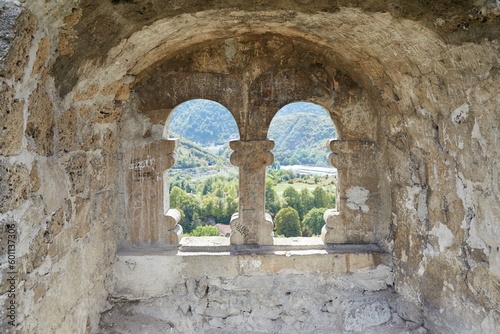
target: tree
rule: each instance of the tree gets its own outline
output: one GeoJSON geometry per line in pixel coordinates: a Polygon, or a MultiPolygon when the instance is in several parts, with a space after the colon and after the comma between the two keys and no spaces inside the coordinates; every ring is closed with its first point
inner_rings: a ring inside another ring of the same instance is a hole
{"type": "Polygon", "coordinates": [[[231,217],[233,214],[238,212],[238,199],[228,195],[225,199],[225,206],[224,215],[222,223],[227,223],[230,221],[231,217]]]}
{"type": "Polygon", "coordinates": [[[291,207],[287,207],[282,209],[277,213],[275,221],[276,221],[276,232],[278,235],[282,235],[286,237],[292,237],[301,236],[301,230],[299,217],[298,213],[295,209],[291,207]]]}
{"type": "Polygon", "coordinates": [[[299,216],[300,216],[302,220],[303,218],[314,206],[314,198],[312,194],[308,189],[305,188],[301,190],[300,195],[300,206],[299,216]]]}
{"type": "Polygon", "coordinates": [[[186,193],[185,191],[176,186],[175,185],[170,193],[170,207],[174,208],[183,210],[185,222],[180,222],[186,232],[190,232],[192,219],[194,214],[200,211],[200,205],[197,199],[194,195],[186,193]]]}
{"type": "Polygon", "coordinates": [[[331,197],[323,188],[318,186],[314,189],[313,193],[314,201],[314,207],[319,208],[327,208],[333,206],[333,201],[331,197]]]}
{"type": "Polygon", "coordinates": [[[291,186],[289,186],[284,190],[283,194],[283,198],[285,202],[285,205],[293,208],[298,211],[300,207],[300,196],[296,189],[291,186]]]}
{"type": "Polygon", "coordinates": [[[192,231],[191,236],[219,236],[220,234],[220,232],[218,228],[214,226],[208,225],[204,225],[206,226],[198,226],[192,231]]]}
{"type": "Polygon", "coordinates": [[[198,214],[198,213],[195,212],[192,217],[191,225],[191,229],[194,229],[200,226],[201,226],[202,222],[198,214]]]}
{"type": "Polygon", "coordinates": [[[312,235],[317,235],[321,234],[321,230],[325,223],[323,216],[325,211],[326,211],[326,208],[313,208],[306,214],[302,222],[302,225],[308,229],[312,235]]]}
{"type": "Polygon", "coordinates": [[[265,184],[265,209],[274,217],[277,213],[279,210],[281,206],[278,194],[276,192],[274,189],[274,185],[272,181],[268,179],[265,184]]]}

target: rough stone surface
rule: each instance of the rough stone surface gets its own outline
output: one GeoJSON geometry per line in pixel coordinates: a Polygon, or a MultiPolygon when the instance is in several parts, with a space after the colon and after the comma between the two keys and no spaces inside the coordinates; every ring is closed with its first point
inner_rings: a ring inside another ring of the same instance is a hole
{"type": "Polygon", "coordinates": [[[392,333],[404,330],[410,331],[418,327],[411,323],[393,321],[393,312],[389,306],[393,304],[396,297],[391,288],[391,273],[385,265],[376,263],[387,261],[385,255],[365,253],[346,254],[341,251],[330,253],[313,249],[280,252],[271,250],[257,254],[241,253],[235,256],[228,253],[190,251],[190,242],[185,242],[180,252],[129,251],[120,253],[114,267],[114,282],[110,288],[111,298],[116,300],[114,307],[102,316],[100,333],[125,333],[131,330],[147,331],[158,334],[166,329],[174,333],[197,332],[252,332],[267,333],[284,332],[327,333],[336,332],[371,333],[377,330],[392,333]],[[140,278],[143,271],[150,273],[146,281],[140,278]],[[172,266],[179,270],[175,273],[171,271],[172,266]],[[322,274],[317,272],[321,268],[322,274]]]}
{"type": "Polygon", "coordinates": [[[26,128],[26,134],[30,139],[29,144],[33,150],[42,155],[51,155],[54,151],[54,116],[53,105],[49,97],[41,84],[32,94],[30,97],[28,108],[29,115],[26,128]]]}
{"type": "Polygon", "coordinates": [[[21,149],[23,135],[24,121],[24,114],[23,112],[24,102],[14,97],[14,90],[10,86],[3,82],[0,87],[0,128],[0,153],[4,156],[9,156],[19,154],[21,149]]]}
{"type": "Polygon", "coordinates": [[[24,203],[29,198],[30,190],[30,186],[29,171],[25,165],[21,164],[14,164],[14,165],[1,161],[0,164],[0,214],[16,209],[24,203]]]}
{"type": "Polygon", "coordinates": [[[1,1],[0,4],[1,8],[0,17],[1,26],[0,24],[0,61],[6,55],[9,49],[10,44],[15,37],[15,33],[14,29],[16,20],[21,12],[21,8],[12,2],[6,1],[1,1]]]}

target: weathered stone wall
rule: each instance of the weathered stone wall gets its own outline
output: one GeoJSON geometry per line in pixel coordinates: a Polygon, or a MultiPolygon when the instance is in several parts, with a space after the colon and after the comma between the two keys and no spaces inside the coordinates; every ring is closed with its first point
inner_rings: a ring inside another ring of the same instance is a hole
{"type": "MultiPolygon", "coordinates": [[[[431,2],[367,1],[362,4],[324,1],[315,2],[284,0],[271,2],[215,1],[204,4],[187,4],[182,1],[56,1],[0,2],[0,219],[3,231],[7,225],[16,224],[18,328],[19,332],[96,332],[100,312],[107,308],[105,282],[111,279],[110,267],[116,252],[117,237],[124,240],[127,201],[124,153],[161,137],[160,108],[170,109],[176,105],[150,108],[150,114],[139,115],[142,106],[153,101],[139,99],[141,84],[160,79],[167,83],[166,91],[174,86],[165,78],[151,76],[160,65],[166,68],[175,57],[184,68],[202,63],[204,53],[212,55],[199,78],[193,75],[189,82],[217,77],[209,70],[225,68],[221,62],[235,55],[232,42],[277,37],[278,60],[287,63],[287,47],[297,44],[308,55],[322,55],[353,84],[337,105],[326,105],[339,129],[350,128],[344,140],[358,139],[365,133],[378,149],[378,215],[372,232],[382,247],[393,252],[396,291],[400,297],[393,307],[402,318],[422,322],[431,333],[494,333],[500,326],[500,269],[499,146],[500,102],[499,53],[500,9],[496,1],[435,1],[431,2]],[[195,56],[190,63],[180,59],[186,54],[195,56]]],[[[271,113],[262,118],[241,118],[240,128],[261,123],[260,132],[247,132],[264,140],[271,113]]],[[[238,95],[231,100],[247,109],[230,108],[236,119],[241,111],[252,109],[250,96],[238,95]]],[[[264,82],[277,74],[271,70],[245,87],[235,84],[235,91],[256,91],[250,84],[264,82]]],[[[5,278],[8,241],[2,231],[2,273],[5,278]]],[[[286,99],[287,90],[260,105],[276,107],[286,99]]],[[[9,284],[2,278],[2,304],[7,303],[9,284]]],[[[309,286],[307,292],[329,283],[322,278],[309,286]]],[[[291,92],[299,97],[302,87],[296,84],[291,92]]],[[[216,292],[221,282],[211,281],[216,292]]],[[[184,91],[196,92],[193,84],[184,91]]],[[[279,285],[294,278],[284,277],[279,285]]]]}
{"type": "MultiPolygon", "coordinates": [[[[72,101],[61,101],[49,71],[60,51],[59,33],[67,30],[72,18],[70,6],[75,2],[31,2],[0,1],[0,194],[1,264],[0,304],[2,309],[0,333],[79,333],[96,331],[100,313],[108,307],[104,282],[109,276],[109,268],[114,259],[116,244],[113,231],[120,209],[116,194],[118,161],[115,123],[101,114],[98,99],[109,92],[99,94],[95,91],[72,101]],[[15,303],[15,319],[5,317],[11,302],[15,303]]],[[[115,110],[113,94],[109,110],[115,110]]]]}
{"type": "MultiPolygon", "coordinates": [[[[377,116],[373,121],[379,128],[375,140],[388,167],[382,170],[380,187],[381,207],[392,214],[390,221],[393,241],[388,244],[395,254],[396,289],[403,298],[422,311],[426,325],[432,332],[478,332],[493,333],[498,325],[498,282],[497,270],[498,204],[498,150],[496,145],[498,134],[498,41],[483,40],[461,46],[447,44],[434,33],[410,21],[395,20],[386,14],[367,14],[354,10],[343,10],[337,14],[300,15],[284,18],[285,12],[268,13],[265,19],[251,18],[243,13],[225,12],[224,16],[232,24],[226,36],[223,32],[226,23],[214,18],[211,13],[199,13],[191,23],[189,16],[185,21],[161,20],[150,28],[157,34],[154,38],[145,30],[128,40],[127,49],[121,47],[116,60],[127,66],[131,55],[150,54],[132,65],[131,72],[141,75],[144,69],[158,62],[158,55],[174,52],[166,37],[194,24],[208,35],[212,32],[219,38],[238,33],[274,31],[288,37],[312,40],[331,52],[343,71],[364,89],[377,116]],[[152,39],[161,39],[157,47],[149,46],[143,48],[135,39],[156,44],[152,39]],[[311,30],[304,27],[304,22],[310,22],[311,30]]],[[[200,43],[199,34],[188,37],[175,36],[175,44],[185,46],[200,43]]],[[[413,309],[409,305],[400,308],[402,313],[412,318],[407,309],[413,309]]],[[[340,112],[338,118],[353,114],[340,112]]],[[[496,18],[495,10],[488,13],[496,18]]]]}
{"type": "Polygon", "coordinates": [[[161,333],[167,329],[173,333],[341,333],[345,332],[366,333],[426,333],[419,323],[403,320],[396,314],[397,296],[392,289],[392,273],[390,267],[390,256],[369,247],[351,247],[325,248],[319,238],[299,238],[281,240],[281,244],[264,248],[241,248],[236,252],[228,252],[229,242],[227,238],[190,238],[184,240],[179,251],[128,250],[120,252],[113,271],[113,279],[110,283],[110,297],[114,302],[114,308],[103,315],[101,322],[101,333],[126,333],[130,331],[138,332],[161,333]],[[207,242],[199,239],[213,240],[211,246],[207,247],[207,242]]]}
{"type": "Polygon", "coordinates": [[[397,160],[405,162],[390,172],[393,202],[394,246],[397,291],[423,308],[428,327],[432,332],[493,333],[498,330],[500,320],[498,310],[500,305],[499,246],[500,220],[499,195],[499,155],[498,138],[500,123],[499,104],[500,100],[499,43],[485,42],[446,48],[444,56],[428,64],[416,61],[420,75],[393,74],[399,86],[395,93],[401,97],[399,101],[390,103],[387,109],[387,150],[393,166],[397,160]],[[391,116],[395,107],[402,112],[398,117],[391,116]]]}

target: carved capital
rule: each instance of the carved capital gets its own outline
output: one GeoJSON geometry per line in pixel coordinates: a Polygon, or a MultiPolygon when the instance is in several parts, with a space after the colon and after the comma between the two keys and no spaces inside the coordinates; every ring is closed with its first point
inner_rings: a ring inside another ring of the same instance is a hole
{"type": "Polygon", "coordinates": [[[229,142],[229,146],[235,151],[231,154],[230,161],[233,165],[246,169],[256,169],[264,167],[273,163],[274,157],[270,150],[274,148],[274,142],[271,140],[254,140],[248,141],[234,140],[229,142]]]}
{"type": "Polygon", "coordinates": [[[370,141],[354,140],[338,140],[334,139],[329,142],[327,146],[332,153],[329,154],[328,159],[329,164],[337,168],[342,168],[347,166],[352,157],[361,158],[370,160],[373,159],[373,154],[375,151],[375,143],[370,141]]]}
{"type": "Polygon", "coordinates": [[[348,242],[347,232],[348,228],[344,223],[338,211],[334,209],[330,209],[325,211],[324,216],[325,224],[322,229],[321,238],[325,244],[344,243],[348,242]]]}
{"type": "Polygon", "coordinates": [[[165,169],[169,169],[175,164],[177,160],[177,156],[174,152],[175,150],[178,146],[178,141],[177,137],[172,139],[165,139],[161,141],[164,151],[166,155],[165,160],[165,165],[163,166],[165,169]]]}

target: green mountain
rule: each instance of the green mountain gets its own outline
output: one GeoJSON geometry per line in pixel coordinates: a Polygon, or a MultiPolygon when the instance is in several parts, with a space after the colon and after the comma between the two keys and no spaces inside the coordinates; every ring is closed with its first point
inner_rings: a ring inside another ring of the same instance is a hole
{"type": "Polygon", "coordinates": [[[283,115],[277,115],[272,122],[267,137],[275,141],[275,147],[273,152],[275,156],[275,162],[284,165],[307,164],[322,166],[328,166],[326,158],[329,153],[326,147],[328,140],[335,137],[335,131],[331,120],[323,110],[323,115],[319,116],[315,113],[299,112],[291,113],[283,115]]]}
{"type": "Polygon", "coordinates": [[[169,130],[174,132],[180,136],[203,146],[218,145],[226,144],[231,139],[235,139],[239,138],[239,132],[235,121],[231,113],[222,105],[212,101],[208,100],[197,99],[183,103],[175,109],[170,119],[169,130]]]}
{"type": "MultiPolygon", "coordinates": [[[[240,138],[234,119],[228,110],[220,104],[206,100],[194,100],[182,104],[175,109],[170,121],[169,129],[180,137],[188,140],[182,142],[177,152],[179,159],[175,167],[196,167],[203,166],[203,159],[207,159],[205,165],[228,164],[227,158],[228,154],[227,144],[231,139],[240,138]],[[214,146],[225,145],[220,154],[226,158],[221,159],[200,147],[214,146]],[[193,150],[190,154],[189,149],[193,150]]],[[[268,138],[275,140],[274,154],[276,162],[283,165],[304,164],[327,166],[326,158],[328,154],[326,147],[327,140],[335,137],[335,131],[331,120],[324,109],[317,105],[310,103],[299,102],[287,105],[278,112],[271,123],[268,138]]]]}
{"type": "Polygon", "coordinates": [[[227,158],[223,158],[217,155],[216,155],[194,143],[172,132],[171,133],[171,138],[179,138],[179,145],[175,152],[177,157],[177,161],[175,165],[174,164],[174,169],[181,168],[188,168],[203,167],[216,166],[221,167],[230,165],[230,164],[227,158]]]}

